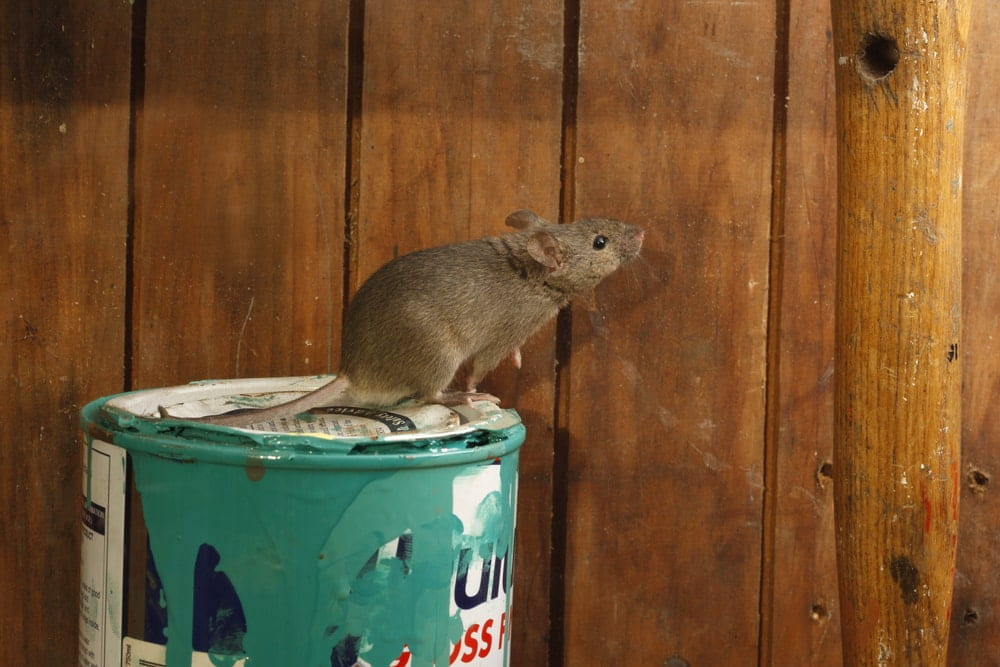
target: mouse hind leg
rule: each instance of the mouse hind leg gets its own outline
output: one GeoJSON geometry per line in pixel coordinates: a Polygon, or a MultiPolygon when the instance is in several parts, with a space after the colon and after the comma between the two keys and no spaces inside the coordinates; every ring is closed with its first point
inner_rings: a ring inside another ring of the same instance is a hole
{"type": "Polygon", "coordinates": [[[510,359],[516,368],[521,368],[521,354],[518,346],[512,349],[502,348],[490,348],[482,351],[461,363],[451,383],[462,390],[438,392],[433,401],[447,405],[468,404],[477,401],[488,401],[499,404],[501,399],[491,394],[477,391],[477,384],[504,359],[510,359]]]}
{"type": "Polygon", "coordinates": [[[444,405],[469,405],[477,401],[488,401],[499,404],[501,399],[491,394],[476,391],[474,385],[469,386],[468,381],[471,377],[471,366],[463,363],[456,372],[444,382],[445,388],[441,389],[442,385],[436,382],[426,384],[422,390],[416,393],[419,399],[429,403],[436,403],[444,405]],[[465,390],[455,390],[447,388],[456,383],[460,388],[464,386],[465,390]]]}
{"type": "Polygon", "coordinates": [[[505,357],[509,357],[516,366],[520,367],[520,354],[517,348],[511,351],[481,353],[472,356],[457,364],[455,370],[443,381],[444,375],[429,374],[425,377],[421,391],[417,392],[417,397],[424,401],[446,405],[468,405],[477,401],[487,401],[499,404],[501,399],[491,394],[477,391],[476,387],[479,381],[505,357]]]}

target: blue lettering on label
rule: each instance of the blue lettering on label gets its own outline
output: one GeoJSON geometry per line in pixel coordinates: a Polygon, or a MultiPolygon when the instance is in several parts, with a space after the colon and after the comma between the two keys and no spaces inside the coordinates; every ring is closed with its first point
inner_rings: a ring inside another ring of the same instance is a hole
{"type": "Polygon", "coordinates": [[[454,599],[458,608],[464,610],[470,610],[489,600],[496,599],[502,591],[506,595],[508,588],[508,553],[504,554],[502,558],[494,557],[494,547],[493,543],[488,543],[487,555],[482,558],[482,566],[476,591],[470,593],[468,580],[470,567],[473,561],[473,549],[468,547],[462,548],[459,554],[455,582],[454,599]]]}
{"type": "Polygon", "coordinates": [[[411,419],[403,415],[383,410],[374,410],[362,407],[348,406],[330,406],[322,409],[321,413],[361,417],[382,423],[389,428],[391,432],[416,431],[416,425],[411,419]]]}

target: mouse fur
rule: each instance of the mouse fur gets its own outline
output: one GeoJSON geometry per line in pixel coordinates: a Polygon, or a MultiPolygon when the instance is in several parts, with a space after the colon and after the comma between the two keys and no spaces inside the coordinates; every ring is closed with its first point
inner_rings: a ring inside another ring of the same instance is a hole
{"type": "Polygon", "coordinates": [[[598,283],[640,252],[643,230],[616,220],[590,217],[562,225],[550,223],[527,210],[511,212],[505,222],[517,231],[504,235],[450,244],[412,252],[389,261],[368,278],[350,302],[343,329],[341,371],[332,382],[288,403],[263,409],[203,418],[198,421],[230,425],[245,425],[300,413],[315,407],[334,404],[388,407],[408,398],[451,404],[483,399],[499,402],[494,396],[474,392],[479,381],[507,357],[519,365],[521,344],[574,298],[588,294],[598,283]],[[448,391],[456,378],[463,385],[456,391],[448,391]]]}

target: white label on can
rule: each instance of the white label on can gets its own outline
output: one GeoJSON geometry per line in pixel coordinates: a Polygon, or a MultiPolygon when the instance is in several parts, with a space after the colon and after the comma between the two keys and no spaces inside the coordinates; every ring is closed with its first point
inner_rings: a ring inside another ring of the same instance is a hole
{"type": "MultiPolygon", "coordinates": [[[[166,649],[164,645],[148,642],[130,637],[126,637],[123,642],[122,653],[122,667],[166,667],[166,649]]],[[[192,652],[191,667],[214,667],[218,664],[213,661],[207,652],[192,652]]],[[[246,663],[245,659],[239,659],[231,663],[233,667],[243,667],[246,663]]]]}
{"type": "Polygon", "coordinates": [[[125,451],[119,447],[96,440],[89,446],[84,446],[80,605],[79,626],[79,667],[119,667],[121,658],[122,606],[124,554],[125,483],[125,451]]]}
{"type": "MultiPolygon", "coordinates": [[[[508,641],[510,634],[508,587],[512,553],[498,553],[495,542],[490,553],[476,553],[472,550],[457,545],[451,613],[459,612],[464,630],[461,640],[453,648],[449,664],[475,667],[502,667],[509,663],[508,641]]],[[[488,496],[501,492],[502,488],[500,465],[485,465],[473,474],[456,477],[453,487],[453,513],[463,523],[465,537],[483,536],[484,531],[481,507],[488,502],[488,496]]],[[[510,502],[512,508],[516,506],[516,484],[510,502]]]]}

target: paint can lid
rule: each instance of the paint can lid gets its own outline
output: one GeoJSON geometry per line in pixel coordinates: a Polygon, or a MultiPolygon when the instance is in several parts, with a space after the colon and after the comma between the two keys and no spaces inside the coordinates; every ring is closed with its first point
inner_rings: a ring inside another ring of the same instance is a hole
{"type": "MultiPolygon", "coordinates": [[[[201,428],[312,436],[322,438],[372,441],[415,440],[448,438],[478,431],[500,431],[522,423],[519,416],[513,409],[504,409],[488,401],[479,401],[470,405],[448,406],[408,401],[387,409],[340,406],[316,409],[304,415],[296,415],[237,428],[203,424],[201,428]]],[[[105,401],[101,410],[105,418],[122,425],[137,418],[166,424],[180,424],[190,419],[223,413],[240,408],[265,408],[291,401],[329,382],[334,375],[197,381],[187,385],[135,391],[112,397],[105,401]],[[162,407],[171,417],[160,417],[162,407]]]]}

